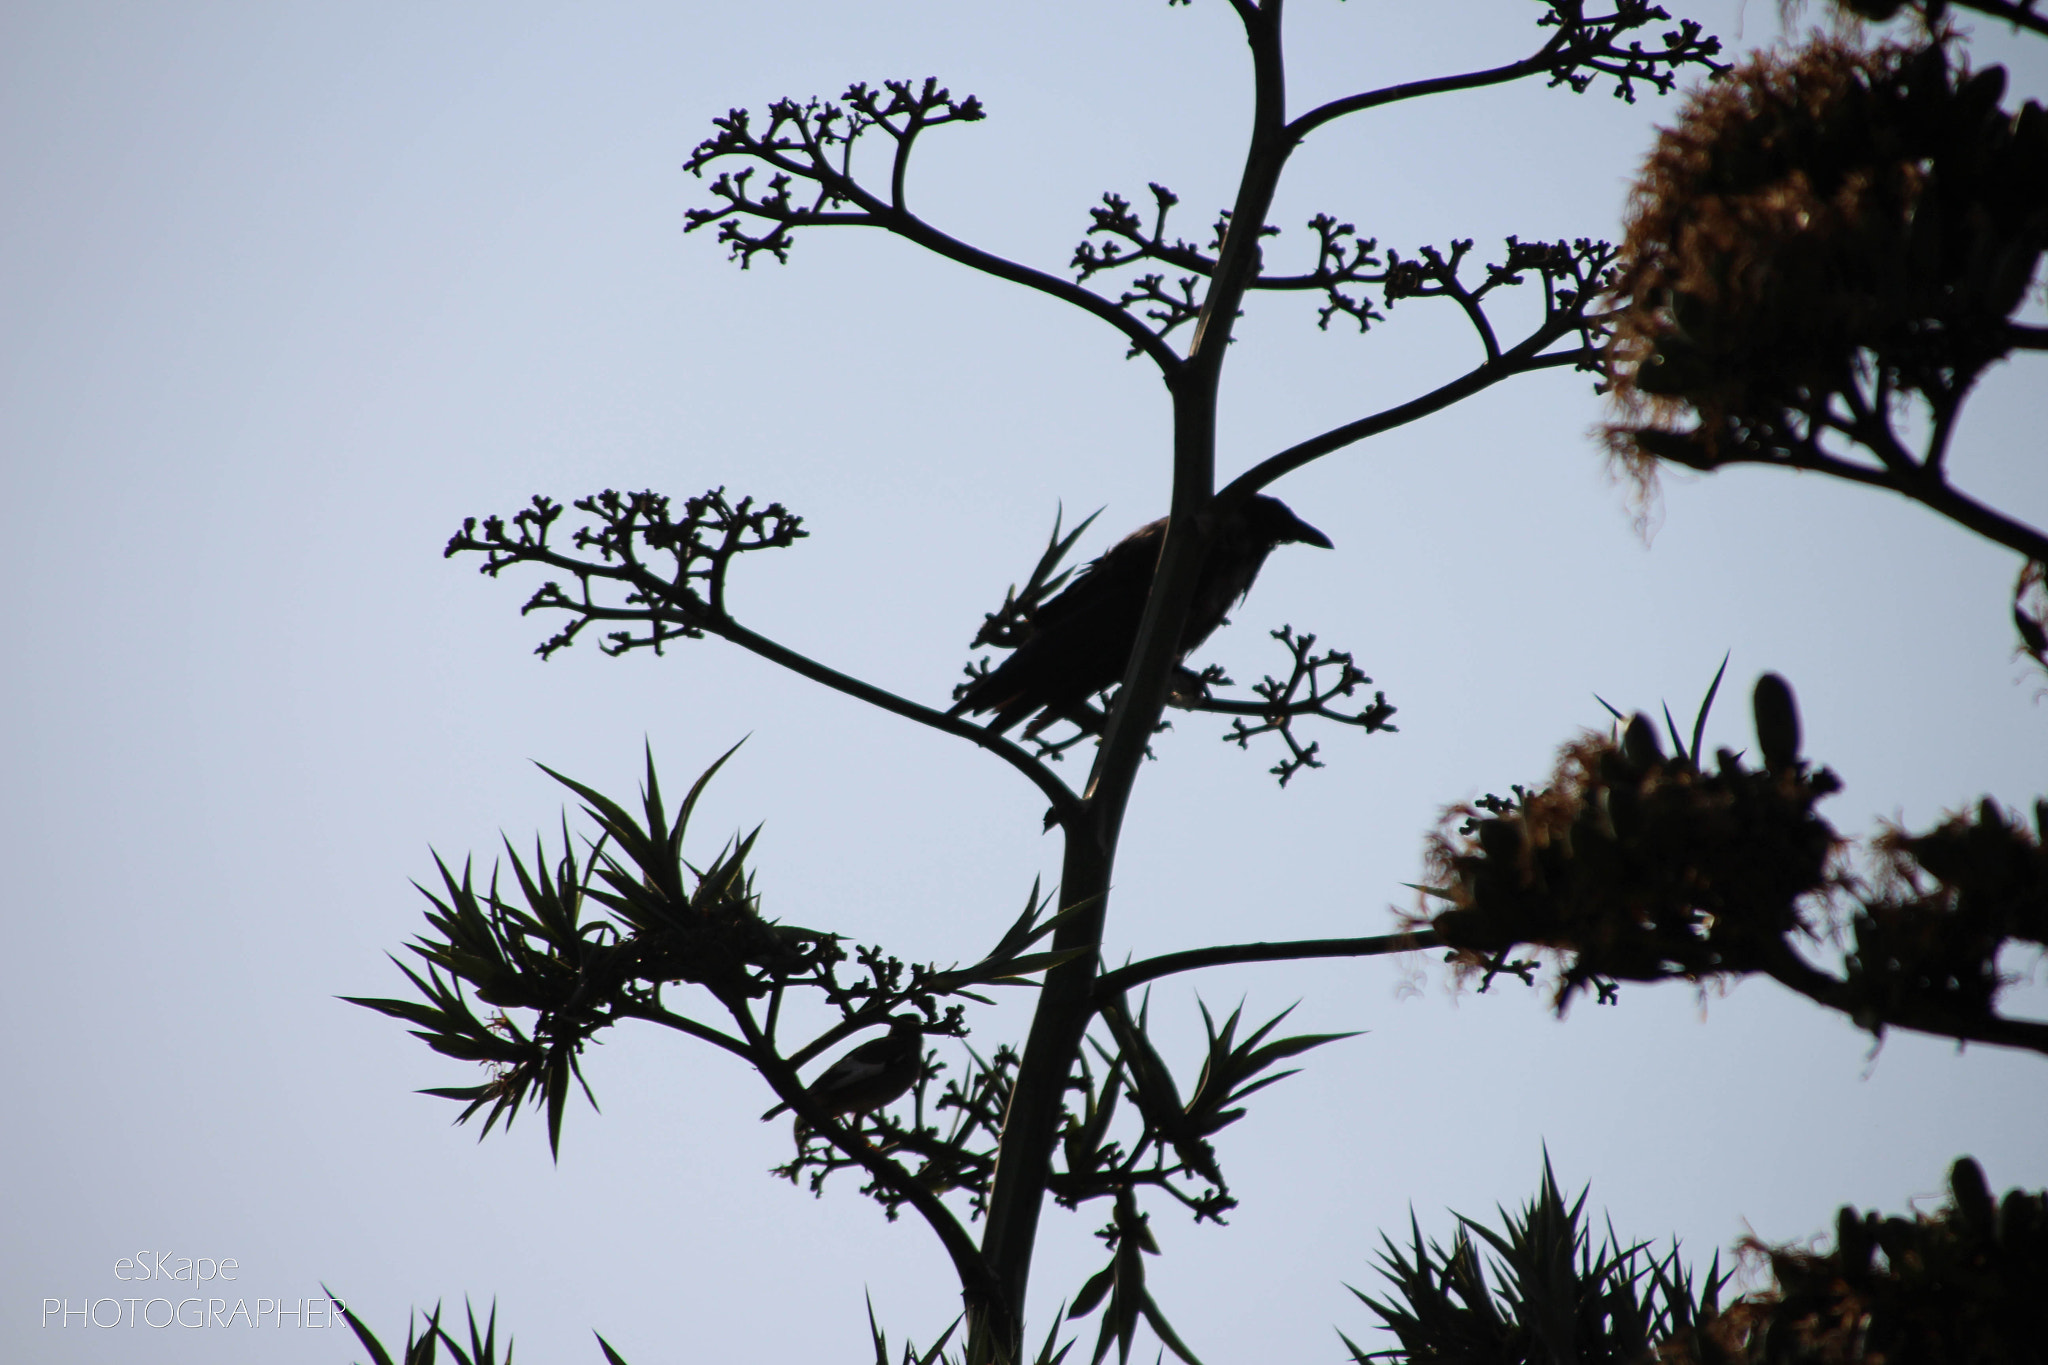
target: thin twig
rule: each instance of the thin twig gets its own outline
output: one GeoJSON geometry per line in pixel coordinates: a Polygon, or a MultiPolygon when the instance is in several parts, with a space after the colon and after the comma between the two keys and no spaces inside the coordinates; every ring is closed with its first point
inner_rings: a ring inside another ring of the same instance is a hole
{"type": "Polygon", "coordinates": [[[1440,941],[1434,931],[1424,929],[1393,934],[1355,938],[1248,943],[1188,950],[1148,959],[1101,974],[1094,987],[1098,998],[1108,999],[1154,979],[1182,972],[1238,963],[1384,955],[1439,946],[1440,941]]]}

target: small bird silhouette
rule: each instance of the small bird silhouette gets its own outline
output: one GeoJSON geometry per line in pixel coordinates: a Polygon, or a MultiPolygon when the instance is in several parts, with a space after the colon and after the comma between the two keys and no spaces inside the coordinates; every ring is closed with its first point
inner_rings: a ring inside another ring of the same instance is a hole
{"type": "MultiPolygon", "coordinates": [[[[1035,712],[1041,713],[1025,731],[1031,735],[1123,678],[1139,630],[1169,521],[1163,517],[1136,530],[1093,562],[1062,592],[1039,607],[1030,619],[1032,633],[1000,666],[973,682],[947,714],[995,712],[988,729],[1000,734],[1035,712]]],[[[1176,657],[1185,657],[1221,625],[1229,608],[1248,593],[1268,554],[1280,543],[1296,542],[1332,549],[1330,538],[1298,518],[1278,499],[1258,494],[1219,522],[1199,577],[1176,657]]]]}
{"type": "MultiPolygon", "coordinates": [[[[805,1094],[829,1117],[839,1118],[880,1109],[903,1095],[917,1079],[923,1058],[923,1021],[914,1016],[892,1016],[888,1034],[859,1045],[837,1059],[806,1088],[805,1094]]],[[[763,1121],[771,1119],[792,1107],[784,1102],[762,1114],[763,1121]]]]}

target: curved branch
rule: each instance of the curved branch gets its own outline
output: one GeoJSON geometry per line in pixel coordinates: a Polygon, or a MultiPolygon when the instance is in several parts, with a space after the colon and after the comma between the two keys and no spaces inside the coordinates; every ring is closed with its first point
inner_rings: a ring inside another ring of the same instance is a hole
{"type": "MultiPolygon", "coordinates": [[[[896,140],[897,144],[891,160],[890,196],[892,206],[899,212],[907,213],[907,178],[910,155],[921,126],[917,121],[917,115],[912,113],[910,126],[896,140]]],[[[850,169],[852,148],[848,145],[845,165],[850,169]]]]}
{"type": "Polygon", "coordinates": [[[2007,329],[2007,341],[2014,349],[2029,350],[2048,350],[2048,327],[2016,323],[2009,323],[2007,329]]]}
{"type": "Polygon", "coordinates": [[[1318,127],[1355,112],[1420,97],[1488,87],[1539,74],[1549,74],[1552,85],[1564,85],[1581,94],[1603,74],[1617,81],[1616,95],[1632,103],[1638,80],[1665,94],[1675,85],[1679,68],[1697,65],[1713,70],[1723,69],[1712,58],[1720,49],[1719,39],[1704,35],[1698,23],[1685,19],[1663,35],[1663,50],[1647,50],[1638,42],[1620,43],[1621,36],[1671,17],[1662,7],[1645,0],[1617,0],[1610,13],[1588,17],[1582,0],[1547,0],[1550,11],[1538,24],[1558,30],[1538,51],[1525,59],[1486,70],[1405,83],[1338,99],[1317,107],[1287,125],[1291,139],[1296,142],[1318,127]]]}
{"type": "Polygon", "coordinates": [[[1425,96],[1483,88],[1520,79],[1546,70],[1569,35],[1562,30],[1530,58],[1487,70],[1403,83],[1330,101],[1296,118],[1285,127],[1289,140],[1297,144],[1318,127],[1356,112],[1425,96]]]}
{"type": "Polygon", "coordinates": [[[2012,1019],[1922,1006],[1885,1014],[1873,1023],[1864,1018],[1869,1005],[1845,982],[1812,966],[1787,948],[1761,969],[1773,980],[1818,1004],[1841,1013],[1881,1037],[1883,1028],[1892,1027],[1965,1042],[1976,1042],[2048,1054],[2048,1022],[2012,1019]]]}
{"type": "Polygon", "coordinates": [[[1357,938],[1267,942],[1218,946],[1167,954],[1103,973],[1094,983],[1097,999],[1109,999],[1146,982],[1176,973],[1235,963],[1385,955],[1439,946],[1441,941],[1431,929],[1357,938]]]}
{"type": "Polygon", "coordinates": [[[1836,428],[1871,451],[1895,478],[1909,478],[1921,468],[1892,430],[1887,415],[1890,397],[1886,389],[1887,375],[1881,370],[1876,377],[1876,395],[1866,399],[1860,382],[1852,378],[1841,384],[1839,391],[1850,410],[1852,420],[1836,428]]]}
{"type": "Polygon", "coordinates": [[[1795,452],[1782,461],[1767,459],[1729,462],[1774,465],[1782,463],[1792,468],[1825,474],[1886,491],[1898,491],[1889,473],[1821,452],[1816,447],[1810,450],[1795,452]]]}
{"type": "Polygon", "coordinates": [[[728,1005],[754,1051],[750,1058],[781,1097],[811,1129],[824,1135],[880,1184],[917,1210],[938,1238],[952,1261],[964,1292],[971,1299],[992,1298],[997,1291],[996,1281],[979,1249],[944,1202],[901,1167],[836,1120],[826,1116],[809,1096],[794,1069],[769,1046],[744,1005],[728,1005]]]}
{"type": "Polygon", "coordinates": [[[1051,802],[1056,820],[1063,825],[1079,822],[1083,809],[1080,799],[1059,779],[1020,746],[985,727],[916,703],[865,681],[840,673],[776,642],[727,620],[701,623],[703,629],[806,678],[891,713],[972,742],[1006,762],[1033,782],[1051,802]]]}
{"type": "Polygon", "coordinates": [[[751,1063],[756,1060],[753,1051],[742,1041],[690,1018],[672,1013],[657,1003],[628,1003],[620,1003],[613,1011],[615,1016],[640,1019],[674,1029],[723,1049],[751,1063]]]}
{"type": "Polygon", "coordinates": [[[1931,402],[1932,416],[1931,428],[1919,462],[1923,468],[1945,482],[1944,467],[1947,453],[1956,428],[1962,405],[1961,394],[1931,402]]]}
{"type": "Polygon", "coordinates": [[[1959,491],[1935,473],[1920,479],[1896,470],[1871,468],[1817,451],[1794,451],[1782,459],[1768,458],[1727,462],[1782,466],[1822,473],[1902,495],[1998,544],[2036,560],[2048,560],[2048,534],[2004,514],[1959,491]]]}
{"type": "Polygon", "coordinates": [[[2034,0],[1970,0],[1954,0],[1961,6],[2009,23],[2016,29],[2024,28],[2048,37],[2048,17],[2034,11],[2034,0]]]}
{"type": "MultiPolygon", "coordinates": [[[[589,505],[597,500],[585,500],[577,506],[629,528],[607,544],[607,558],[618,555],[619,563],[600,564],[564,553],[546,543],[547,532],[560,508],[548,503],[541,513],[524,512],[515,539],[496,518],[484,523],[484,538],[477,538],[474,518],[449,543],[447,554],[482,550],[488,557],[480,571],[494,577],[515,563],[541,564],[575,575],[582,587],[581,601],[570,597],[552,582],[544,585],[522,610],[555,609],[569,612],[577,619],[542,650],[544,654],[567,644],[585,623],[592,620],[643,623],[649,627],[644,639],[623,633],[605,648],[612,653],[661,644],[677,636],[716,635],[808,679],[889,712],[970,741],[1004,760],[1032,781],[1051,802],[1056,820],[1073,828],[1082,816],[1082,803],[1069,788],[1020,746],[978,725],[922,705],[828,667],[740,625],[723,608],[723,567],[695,571],[682,559],[674,579],[662,578],[639,561],[633,538],[647,533],[619,520],[625,513],[589,505]],[[605,606],[591,599],[590,584],[593,577],[625,585],[632,606],[605,606]],[[712,601],[708,602],[688,587],[692,577],[709,573],[712,601]]],[[[637,498],[628,510],[633,518],[641,515],[637,498]]],[[[783,535],[796,536],[793,521],[784,526],[783,535]]],[[[666,517],[658,504],[653,515],[666,517]]]]}
{"type": "Polygon", "coordinates": [[[1895,481],[1886,485],[1988,539],[2036,560],[2048,560],[2048,535],[1973,499],[1942,480],[1934,479],[1926,481],[1915,480],[1910,486],[1895,481]]]}
{"type": "Polygon", "coordinates": [[[1498,340],[1490,321],[1476,299],[1468,292],[1461,288],[1451,295],[1458,303],[1480,339],[1487,362],[1497,362],[1500,357],[1498,340]]]}
{"type": "MultiPolygon", "coordinates": [[[[1116,327],[1136,351],[1148,355],[1166,375],[1173,375],[1183,360],[1154,331],[1103,297],[1057,276],[982,250],[929,224],[902,205],[910,160],[908,141],[900,141],[891,168],[891,198],[887,202],[826,160],[821,147],[809,148],[809,163],[764,148],[737,144],[716,154],[755,160],[819,186],[819,203],[851,203],[859,213],[830,213],[820,208],[794,209],[755,199],[728,202],[724,209],[691,209],[689,229],[749,217],[771,221],[781,229],[822,225],[881,228],[948,260],[1059,299],[1116,327]]],[[[698,171],[714,158],[693,162],[698,171]]]]}
{"type": "Polygon", "coordinates": [[[1219,510],[1228,510],[1281,477],[1339,449],[1435,413],[1508,378],[1545,369],[1584,364],[1587,357],[1584,350],[1529,355],[1527,342],[1495,360],[1486,361],[1462,377],[1408,402],[1327,431],[1265,459],[1230,482],[1217,496],[1219,510]]]}
{"type": "Polygon", "coordinates": [[[1126,336],[1135,350],[1146,354],[1168,377],[1180,368],[1183,359],[1158,335],[1110,301],[1078,285],[961,242],[906,211],[898,215],[891,211],[889,216],[901,219],[901,223],[882,222],[882,227],[934,253],[985,274],[1030,288],[1071,304],[1111,324],[1126,336]]]}

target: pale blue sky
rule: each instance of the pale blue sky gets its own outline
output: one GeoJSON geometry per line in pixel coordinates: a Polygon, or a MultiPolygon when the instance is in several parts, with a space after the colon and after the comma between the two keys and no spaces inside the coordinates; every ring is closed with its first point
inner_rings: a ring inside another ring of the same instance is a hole
{"type": "MultiPolygon", "coordinates": [[[[738,272],[680,217],[702,194],[678,166],[722,111],[925,73],[985,99],[989,121],[931,135],[912,180],[925,212],[971,240],[1057,270],[1101,191],[1172,185],[1195,232],[1229,191],[1248,94],[1241,45],[1224,4],[293,5],[0,5],[0,459],[5,459],[6,711],[0,842],[10,943],[0,1013],[11,1118],[0,1138],[0,1355],[37,1362],[338,1361],[359,1358],[338,1334],[42,1329],[41,1298],[120,1295],[112,1264],[143,1249],[236,1259],[249,1297],[338,1292],[399,1338],[408,1305],[497,1298],[524,1360],[596,1360],[593,1327],[640,1362],[859,1357],[864,1288],[892,1333],[931,1337],[957,1305],[929,1236],[836,1187],[820,1203],[763,1175],[788,1149],[760,1082],[723,1057],[624,1029],[585,1060],[605,1113],[573,1110],[557,1167],[533,1118],[481,1144],[420,1088],[473,1077],[337,995],[398,993],[390,952],[423,926],[408,880],[556,821],[562,798],[532,761],[630,795],[645,737],[674,782],[751,734],[706,799],[699,852],[756,821],[766,911],[942,962],[984,949],[1058,857],[1033,790],[972,748],[816,691],[716,642],[616,662],[583,645],[543,666],[522,582],[489,583],[439,553],[462,517],[609,486],[747,492],[804,513],[812,538],[742,569],[734,601],[758,629],[910,696],[943,701],[981,616],[1030,565],[1056,507],[1105,510],[1087,552],[1164,510],[1168,461],[1163,389],[1102,324],[867,233],[814,234],[787,267],[738,272]]],[[[1276,665],[1263,631],[1287,621],[1351,650],[1400,708],[1398,736],[1324,736],[1330,766],[1280,790],[1206,718],[1181,718],[1141,780],[1120,864],[1109,951],[1384,931],[1443,805],[1539,777],[1596,703],[1689,708],[1730,649],[1733,698],[1774,667],[1805,701],[1809,750],[1848,784],[1826,809],[1843,829],[2041,792],[2048,751],[2042,680],[2011,660],[2010,555],[1873,492],[1752,471],[1668,482],[1647,547],[1586,433],[1602,414],[1581,375],[1536,376],[1311,468],[1275,489],[1338,547],[1282,550],[1209,654],[1246,680],[1276,665]]],[[[1154,1292],[1205,1359],[1332,1359],[1371,1322],[1340,1285],[1370,1286],[1378,1233],[1527,1197],[1543,1145],[1627,1237],[1679,1236],[1701,1260],[1741,1235],[1812,1236],[1845,1200],[1897,1210],[1973,1151],[1997,1186],[2048,1184],[2048,1063],[1897,1036],[1873,1059],[1865,1035],[1762,982],[1706,1005],[1674,986],[1553,1021],[1535,994],[1400,997],[1401,968],[1378,961],[1220,971],[1154,992],[1170,1057],[1193,1058],[1203,998],[1365,1035],[1316,1054],[1219,1144],[1243,1207],[1221,1231],[1158,1210],[1154,1292]]],[[[1325,208],[1389,244],[1614,234],[1629,174],[1673,106],[1530,87],[1396,108],[1317,138],[1279,199],[1282,224],[1325,208]]],[[[1469,343],[1448,320],[1406,305],[1370,336],[1316,333],[1307,303],[1257,303],[1233,351],[1222,416],[1225,471],[1462,370],[1469,343]]],[[[1300,3],[1292,17],[1296,100],[1508,58],[1531,44],[1532,4],[1300,3]]],[[[1965,484],[2038,525],[2048,518],[2039,372],[1997,372],[1968,415],[1955,462],[1965,484]]],[[[1099,1262],[1095,1214],[1049,1217],[1032,1310],[1040,1322],[1099,1262]]],[[[1730,40],[1768,37],[1773,5],[1688,7],[1730,40]]],[[[2018,89],[2048,89],[2040,44],[2017,57],[2018,89]]],[[[1021,1032],[1016,1008],[989,1017],[978,1043],[1021,1032]]],[[[1747,745],[1740,704],[1710,733],[1747,745]]]]}

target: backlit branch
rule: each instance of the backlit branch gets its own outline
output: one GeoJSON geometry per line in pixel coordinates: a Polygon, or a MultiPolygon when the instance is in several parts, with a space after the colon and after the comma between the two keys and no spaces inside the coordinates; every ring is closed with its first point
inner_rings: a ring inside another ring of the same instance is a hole
{"type": "Polygon", "coordinates": [[[1569,243],[1524,243],[1509,237],[1504,262],[1488,265],[1485,280],[1471,287],[1458,282],[1462,253],[1443,254],[1426,251],[1419,260],[1402,262],[1399,279],[1388,281],[1393,295],[1433,293],[1451,296],[1472,318],[1487,355],[1481,364],[1461,377],[1415,399],[1324,432],[1266,458],[1236,478],[1216,496],[1220,508],[1231,508],[1287,474],[1335,451],[1429,415],[1517,375],[1566,366],[1598,372],[1608,320],[1605,314],[1590,311],[1592,300],[1603,286],[1615,249],[1608,243],[1583,239],[1569,243]],[[1521,283],[1533,271],[1544,285],[1544,319],[1514,344],[1500,348],[1480,306],[1486,294],[1499,287],[1521,283]],[[1569,337],[1573,343],[1567,349],[1549,349],[1569,337]]]}
{"type": "Polygon", "coordinates": [[[720,488],[684,502],[682,519],[674,518],[671,498],[650,491],[628,494],[607,490],[571,504],[591,520],[575,530],[569,551],[558,548],[550,538],[565,508],[542,495],[513,517],[468,518],[443,553],[482,553],[480,571],[495,578],[511,567],[535,564],[574,576],[574,592],[548,580],[530,597],[521,612],[564,611],[571,620],[537,648],[544,658],[567,646],[593,621],[622,626],[608,633],[599,648],[613,657],[646,647],[658,653],[672,640],[717,636],[813,681],[896,715],[968,740],[991,752],[1031,780],[1050,799],[1057,820],[1075,819],[1081,806],[1070,789],[1020,746],[965,720],[949,716],[819,663],[740,624],[726,609],[725,583],[731,561],[741,553],[789,545],[802,536],[800,519],[776,504],[756,509],[749,498],[731,504],[720,488]]]}
{"type": "Polygon", "coordinates": [[[1255,962],[1307,960],[1334,957],[1363,957],[1396,954],[1440,945],[1441,940],[1427,928],[1398,933],[1345,939],[1284,941],[1215,946],[1161,955],[1102,973],[1094,989],[1103,1000],[1117,997],[1143,984],[1168,975],[1226,965],[1255,962]]]}
{"type": "MultiPolygon", "coordinates": [[[[1161,273],[1139,276],[1118,300],[1122,306],[1147,305],[1146,316],[1161,325],[1163,333],[1199,315],[1201,301],[1195,290],[1201,280],[1213,278],[1230,221],[1228,210],[1220,214],[1207,250],[1166,234],[1166,217],[1179,198],[1157,182],[1149,186],[1155,202],[1154,219],[1148,228],[1121,194],[1104,194],[1102,206],[1091,210],[1090,235],[1109,239],[1099,244],[1083,238],[1071,263],[1079,282],[1106,271],[1131,268],[1151,260],[1185,272],[1168,292],[1161,273]]],[[[1380,316],[1358,296],[1355,286],[1385,281],[1375,239],[1357,237],[1354,226],[1320,213],[1307,224],[1318,242],[1317,263],[1310,271],[1289,275],[1256,274],[1247,284],[1250,289],[1268,291],[1320,291],[1328,297],[1319,322],[1326,329],[1331,318],[1341,312],[1356,318],[1362,330],[1380,316]]],[[[1281,229],[1266,225],[1260,236],[1277,237],[1281,229]]]]}
{"type": "Polygon", "coordinates": [[[1663,461],[1702,471],[1753,463],[1820,472],[1896,492],[2032,560],[2048,560],[2048,532],[1966,495],[1950,482],[1946,456],[1965,401],[1983,375],[2017,349],[2037,349],[2041,331],[2016,322],[2041,259],[2048,202],[2048,118],[2034,101],[2008,112],[2003,67],[1969,71],[1940,40],[1869,46],[1818,35],[1798,50],[1764,52],[1692,98],[1675,127],[1662,133],[1635,186],[1628,233],[1612,284],[1613,332],[1606,359],[1617,420],[1606,429],[1610,451],[1646,489],[1663,461]]]}
{"type": "Polygon", "coordinates": [[[1291,752],[1270,770],[1283,787],[1298,770],[1325,766],[1317,756],[1320,742],[1301,743],[1291,728],[1296,720],[1310,716],[1362,729],[1367,734],[1398,729],[1388,722],[1397,710],[1377,691],[1371,703],[1356,713],[1334,709],[1331,702],[1352,696],[1360,686],[1371,682],[1345,650],[1314,654],[1315,634],[1295,635],[1286,624],[1270,634],[1291,651],[1291,670],[1284,682],[1269,675],[1253,686],[1258,702],[1213,698],[1205,687],[1201,696],[1187,705],[1187,709],[1258,719],[1257,725],[1235,718],[1224,740],[1247,750],[1252,738],[1271,733],[1280,735],[1291,752]]]}
{"type": "Polygon", "coordinates": [[[1608,13],[1588,15],[1584,0],[1546,0],[1547,11],[1538,26],[1556,30],[1537,52],[1520,61],[1485,70],[1389,86],[1325,103],[1292,121],[1285,131],[1296,144],[1312,130],[1352,113],[1420,97],[1489,87],[1539,75],[1581,94],[1603,76],[1613,79],[1613,95],[1633,104],[1638,82],[1668,94],[1683,70],[1695,67],[1711,71],[1725,69],[1713,60],[1721,46],[1718,39],[1704,33],[1698,24],[1688,19],[1660,35],[1661,46],[1648,47],[1638,40],[1622,41],[1624,35],[1671,18],[1664,8],[1639,0],[1619,0],[1608,13]]]}
{"type": "MultiPolygon", "coordinates": [[[[1295,274],[1265,274],[1262,257],[1247,289],[1270,292],[1321,292],[1326,298],[1317,316],[1324,331],[1336,316],[1350,317],[1362,331],[1385,318],[1362,289],[1379,285],[1384,305],[1405,298],[1445,297],[1455,301],[1475,328],[1490,359],[1501,351],[1482,303],[1497,288],[1521,284],[1532,271],[1544,284],[1547,316],[1583,312],[1584,300],[1603,285],[1613,248],[1602,242],[1525,242],[1509,236],[1502,261],[1487,266],[1482,280],[1467,284],[1459,272],[1473,244],[1470,239],[1454,241],[1447,252],[1425,244],[1412,259],[1391,250],[1381,255],[1378,239],[1358,236],[1355,226],[1320,213],[1306,224],[1318,244],[1314,268],[1295,274]]],[[[1153,261],[1184,272],[1170,287],[1160,271],[1136,276],[1117,300],[1122,308],[1139,308],[1164,334],[1197,317],[1202,307],[1201,282],[1213,278],[1230,218],[1222,213],[1206,252],[1167,232],[1167,217],[1179,198],[1157,183],[1150,185],[1156,209],[1148,226],[1121,194],[1105,194],[1102,206],[1092,210],[1089,234],[1109,239],[1099,244],[1084,238],[1071,261],[1078,283],[1105,272],[1133,269],[1153,261]]],[[[1266,225],[1260,236],[1277,237],[1281,229],[1266,225]]]]}
{"type": "Polygon", "coordinates": [[[794,233],[801,228],[832,226],[877,227],[974,270],[1054,296],[1108,322],[1126,336],[1134,353],[1145,353],[1170,375],[1181,360],[1159,335],[1119,305],[1073,283],[976,248],[934,227],[909,209],[907,185],[910,158],[918,136],[929,127],[982,120],[986,112],[974,96],[957,99],[929,77],[924,82],[886,81],[878,88],[858,82],[836,101],[783,99],[770,105],[765,126],[757,129],[748,110],[736,109],[713,121],[716,133],[695,147],[684,168],[701,178],[708,168],[730,159],[745,163],[735,169],[720,169],[708,189],[717,204],[685,211],[685,232],[716,225],[717,238],[744,269],[763,252],[786,264],[794,233]],[[890,167],[886,191],[866,186],[856,175],[855,150],[863,137],[885,143],[890,167]],[[769,173],[765,186],[754,183],[757,171],[769,173]]]}

